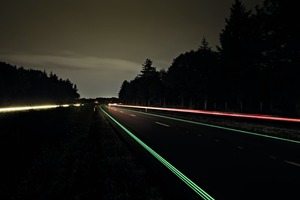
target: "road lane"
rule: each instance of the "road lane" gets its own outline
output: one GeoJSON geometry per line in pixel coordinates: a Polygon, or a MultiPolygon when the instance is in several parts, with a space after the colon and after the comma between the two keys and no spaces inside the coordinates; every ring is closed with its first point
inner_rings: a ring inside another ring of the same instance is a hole
{"type": "Polygon", "coordinates": [[[259,137],[251,135],[234,133],[231,131],[218,129],[197,124],[193,124],[155,116],[130,110],[110,107],[112,108],[105,109],[108,113],[136,135],[158,153],[199,185],[203,186],[206,191],[217,199],[251,199],[276,198],[282,196],[291,197],[300,196],[295,188],[299,186],[299,144],[259,137]],[[163,127],[161,124],[169,125],[163,127]]]}

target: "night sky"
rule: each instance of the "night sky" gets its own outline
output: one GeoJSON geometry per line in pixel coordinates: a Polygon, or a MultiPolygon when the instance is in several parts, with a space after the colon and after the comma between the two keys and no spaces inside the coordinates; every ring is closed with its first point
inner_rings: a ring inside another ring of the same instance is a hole
{"type": "MultiPolygon", "coordinates": [[[[146,58],[153,60],[153,65],[159,69],[163,68],[167,69],[179,54],[191,50],[196,50],[204,36],[213,48],[219,44],[219,35],[225,24],[225,18],[229,17],[231,6],[234,0],[1,0],[0,24],[1,28],[0,35],[0,60],[16,65],[39,70],[45,70],[48,74],[52,71],[61,78],[67,79],[76,84],[82,97],[88,98],[101,97],[117,97],[121,85],[124,80],[131,80],[139,73],[146,58]]],[[[252,8],[263,0],[242,0],[247,8],[252,8]]]]}

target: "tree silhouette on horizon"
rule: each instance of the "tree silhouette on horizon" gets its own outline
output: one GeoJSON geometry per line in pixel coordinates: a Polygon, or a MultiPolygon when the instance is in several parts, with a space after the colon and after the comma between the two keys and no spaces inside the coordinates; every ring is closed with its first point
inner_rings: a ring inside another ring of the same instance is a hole
{"type": "Polygon", "coordinates": [[[49,75],[44,71],[29,69],[25,69],[22,67],[18,67],[8,64],[4,62],[0,62],[0,105],[29,105],[49,103],[68,103],[72,102],[80,97],[78,93],[77,85],[72,83],[69,79],[63,80],[51,71],[49,75]]]}
{"type": "Polygon", "coordinates": [[[295,21],[300,15],[294,2],[282,0],[264,0],[262,5],[257,7],[253,10],[248,10],[240,0],[235,0],[230,9],[230,15],[225,20],[225,26],[220,32],[220,44],[216,51],[211,48],[207,40],[203,37],[198,49],[182,53],[174,59],[170,66],[164,71],[158,72],[151,68],[156,78],[147,80],[143,76],[145,68],[152,66],[152,61],[148,60],[144,63],[141,74],[131,81],[123,82],[119,98],[128,103],[150,105],[163,105],[167,106],[241,112],[264,113],[292,115],[300,115],[300,81],[299,77],[300,71],[300,24],[295,21]]]}

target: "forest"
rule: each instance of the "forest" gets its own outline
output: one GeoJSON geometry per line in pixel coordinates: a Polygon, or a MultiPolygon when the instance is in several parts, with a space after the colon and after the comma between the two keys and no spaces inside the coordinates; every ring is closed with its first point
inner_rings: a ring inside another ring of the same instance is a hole
{"type": "Polygon", "coordinates": [[[31,69],[25,69],[22,67],[17,67],[10,64],[4,62],[0,62],[0,106],[25,105],[53,104],[72,103],[81,96],[78,93],[76,84],[71,83],[70,80],[63,80],[55,74],[51,72],[49,75],[44,71],[35,70],[31,69]]]}
{"type": "Polygon", "coordinates": [[[181,54],[173,60],[172,64],[165,70],[157,70],[151,59],[146,59],[139,74],[132,81],[125,80],[121,86],[119,93],[119,97],[122,103],[141,105],[149,105],[211,110],[287,115],[300,115],[300,80],[299,76],[300,68],[300,24],[295,20],[300,18],[296,5],[290,1],[280,0],[264,0],[262,5],[258,5],[252,10],[248,10],[240,0],[235,0],[230,9],[230,15],[225,20],[225,25],[219,34],[220,45],[213,49],[203,35],[198,48],[181,54]]]}

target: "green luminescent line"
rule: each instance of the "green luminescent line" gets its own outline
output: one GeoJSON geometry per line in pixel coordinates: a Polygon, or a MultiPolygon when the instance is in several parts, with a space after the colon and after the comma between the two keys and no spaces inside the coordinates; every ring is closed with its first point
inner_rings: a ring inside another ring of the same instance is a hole
{"type": "Polygon", "coordinates": [[[176,118],[160,115],[149,113],[142,112],[138,111],[131,110],[129,111],[134,112],[142,114],[154,116],[162,118],[170,119],[184,122],[189,123],[205,126],[210,127],[226,130],[242,133],[258,136],[268,138],[284,141],[289,142],[300,144],[300,141],[283,138],[274,136],[265,135],[253,132],[247,131],[231,128],[215,125],[209,124],[193,121],[182,119],[176,118]]]}
{"type": "Polygon", "coordinates": [[[137,137],[121,124],[105,111],[100,107],[101,111],[115,123],[121,128],[131,137],[139,144],[144,148],[152,155],[164,165],[171,171],[186,184],[193,190],[201,197],[206,200],[213,200],[214,198],[212,197],[202,189],[186,176],[177,169],[162,157],[147,145],[137,137]]]}

